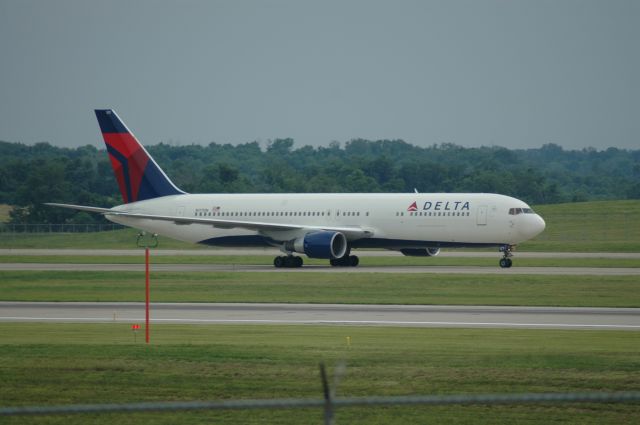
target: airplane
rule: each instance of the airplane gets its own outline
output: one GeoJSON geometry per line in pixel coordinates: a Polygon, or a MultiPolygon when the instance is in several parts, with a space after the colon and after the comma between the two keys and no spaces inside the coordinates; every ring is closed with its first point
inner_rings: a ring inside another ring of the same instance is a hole
{"type": "Polygon", "coordinates": [[[350,193],[258,194],[187,194],[174,184],[112,109],[102,109],[95,112],[124,204],[110,208],[54,203],[47,205],[103,214],[109,221],[183,241],[221,247],[278,247],[284,255],[275,256],[274,267],[294,268],[303,266],[302,253],[310,258],[328,259],[331,266],[358,266],[359,257],[350,253],[353,249],[376,248],[399,251],[406,256],[430,257],[438,255],[441,248],[460,247],[498,247],[502,254],[498,265],[504,269],[512,266],[512,252],[517,244],[535,237],[545,229],[545,221],[523,201],[505,195],[485,193],[350,193]]]}

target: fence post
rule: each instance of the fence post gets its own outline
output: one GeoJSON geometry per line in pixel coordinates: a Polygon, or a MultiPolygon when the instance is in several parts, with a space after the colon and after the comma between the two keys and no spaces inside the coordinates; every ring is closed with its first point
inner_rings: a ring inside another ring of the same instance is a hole
{"type": "Polygon", "coordinates": [[[325,402],[324,405],[324,425],[333,425],[333,411],[332,398],[327,377],[326,370],[324,363],[320,363],[320,370],[323,387],[323,393],[325,402]]]}

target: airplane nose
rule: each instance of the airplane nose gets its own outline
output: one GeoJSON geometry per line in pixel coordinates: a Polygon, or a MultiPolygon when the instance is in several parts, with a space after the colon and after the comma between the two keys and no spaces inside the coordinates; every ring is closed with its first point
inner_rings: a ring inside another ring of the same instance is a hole
{"type": "Polygon", "coordinates": [[[544,220],[540,215],[537,214],[535,215],[536,219],[536,223],[534,227],[536,227],[536,234],[538,234],[544,231],[546,227],[546,224],[544,220]]]}
{"type": "Polygon", "coordinates": [[[527,227],[527,233],[529,238],[533,238],[539,234],[545,229],[546,225],[545,221],[538,214],[534,214],[536,215],[531,216],[530,220],[528,220],[527,227]]]}
{"type": "Polygon", "coordinates": [[[527,219],[522,222],[522,226],[520,228],[520,233],[525,240],[533,238],[539,234],[545,229],[546,225],[545,221],[537,214],[527,215],[527,219]]]}

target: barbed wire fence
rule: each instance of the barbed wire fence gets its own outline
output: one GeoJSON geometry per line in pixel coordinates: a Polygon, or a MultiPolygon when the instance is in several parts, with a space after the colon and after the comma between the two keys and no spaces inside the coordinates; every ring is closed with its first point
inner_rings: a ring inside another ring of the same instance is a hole
{"type": "Polygon", "coordinates": [[[557,403],[640,403],[640,391],[620,392],[590,392],[544,393],[488,394],[435,395],[354,397],[335,397],[335,388],[341,373],[338,365],[333,390],[329,385],[325,366],[320,363],[320,371],[323,387],[323,399],[299,399],[291,398],[250,400],[151,402],[114,404],[84,404],[49,406],[0,407],[0,416],[29,416],[115,413],[166,412],[202,410],[239,410],[323,408],[325,425],[335,425],[335,412],[337,408],[372,406],[396,406],[419,405],[435,406],[456,405],[468,406],[482,405],[544,404],[557,403]]]}

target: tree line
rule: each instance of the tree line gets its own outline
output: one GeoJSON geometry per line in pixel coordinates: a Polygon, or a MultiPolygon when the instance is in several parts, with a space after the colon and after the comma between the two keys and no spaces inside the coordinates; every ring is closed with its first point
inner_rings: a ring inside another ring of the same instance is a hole
{"type": "MultiPolygon", "coordinates": [[[[341,144],[336,142],[320,147],[306,146],[295,148],[293,139],[271,140],[264,149],[256,142],[236,145],[220,144],[176,146],[163,143],[145,147],[178,187],[190,193],[346,192],[493,192],[517,197],[533,205],[611,199],[640,199],[640,150],[606,149],[565,150],[556,144],[547,144],[537,149],[508,149],[501,147],[466,148],[452,144],[443,144],[421,147],[398,140],[373,141],[358,139],[341,144]]],[[[42,206],[42,202],[58,202],[111,207],[122,202],[106,151],[89,145],[76,148],[59,148],[46,143],[30,145],[0,141],[0,203],[15,205],[11,220],[16,223],[92,223],[103,219],[92,215],[42,206]]]]}

